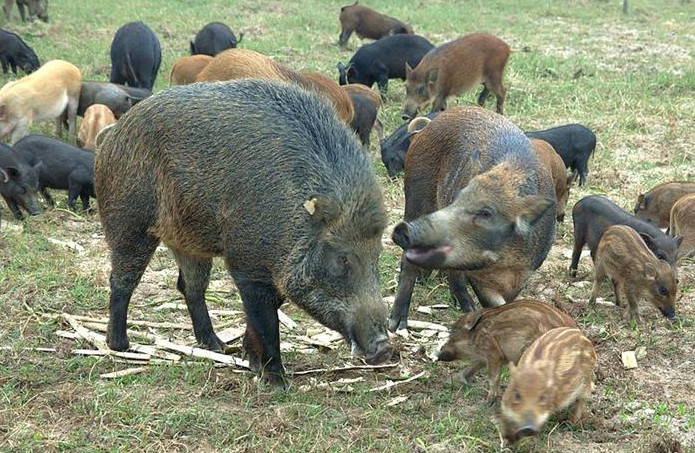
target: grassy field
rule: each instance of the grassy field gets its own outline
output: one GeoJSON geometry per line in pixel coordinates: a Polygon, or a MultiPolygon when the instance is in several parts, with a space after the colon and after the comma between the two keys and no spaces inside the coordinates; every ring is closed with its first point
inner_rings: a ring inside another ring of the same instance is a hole
{"type": "MultiPolygon", "coordinates": [[[[251,374],[197,358],[147,366],[145,373],[109,380],[98,376],[132,366],[112,358],[78,357],[72,349],[92,347],[85,342],[56,336],[57,330],[72,330],[60,314],[107,317],[109,260],[98,217],[67,211],[63,194],[58,208],[16,223],[2,202],[3,225],[0,231],[0,451],[324,451],[481,452],[502,451],[492,409],[485,404],[486,380],[481,373],[471,385],[462,386],[451,379],[461,365],[433,363],[431,357],[443,340],[436,331],[412,331],[407,338],[395,337],[402,360],[387,369],[320,372],[292,376],[287,392],[267,387],[251,374]],[[422,377],[386,390],[369,390],[422,373],[422,377]],[[35,351],[37,347],[55,348],[49,352],[35,351]]],[[[506,115],[523,129],[537,129],[575,121],[588,125],[600,139],[585,187],[572,190],[568,211],[581,196],[603,193],[631,211],[638,193],[666,180],[695,180],[695,33],[695,4],[669,0],[633,0],[625,17],[618,1],[578,0],[369,1],[369,6],[412,23],[416,31],[438,44],[475,30],[498,34],[514,48],[504,77],[508,90],[506,115]]],[[[566,272],[573,240],[569,215],[548,258],[521,295],[552,302],[569,312],[595,343],[599,359],[596,389],[581,427],[552,419],[538,440],[527,439],[517,447],[521,452],[695,452],[695,264],[686,260],[680,267],[679,321],[671,326],[651,307],[643,306],[643,323],[630,326],[612,304],[587,307],[592,271],[590,258],[580,260],[579,280],[571,283],[566,272]],[[620,358],[622,350],[646,351],[635,370],[624,370],[620,358]]],[[[354,35],[346,52],[337,47],[339,1],[122,0],[117,2],[63,0],[51,2],[51,23],[19,23],[17,12],[1,26],[21,34],[43,61],[59,57],[79,65],[86,80],[106,80],[110,69],[109,48],[114,31],[125,22],[142,19],[153,28],[162,43],[163,61],[155,90],[166,89],[171,63],[188,52],[188,40],[207,22],[219,19],[245,35],[241,47],[257,50],[297,69],[317,70],[336,78],[335,63],[348,60],[361,43],[354,35]]],[[[194,342],[187,314],[170,303],[183,301],[175,289],[176,267],[167,249],[158,250],[131,303],[130,319],[173,323],[181,328],[135,327],[191,346],[194,342]]],[[[283,328],[283,357],[289,373],[358,364],[343,342],[332,348],[307,346],[300,338],[323,330],[293,305],[282,307],[298,324],[294,330],[283,328]]],[[[243,325],[239,296],[220,262],[215,264],[208,299],[218,329],[243,325]]],[[[413,311],[419,305],[450,304],[445,282],[435,275],[416,287],[411,318],[450,325],[461,313],[453,307],[428,314],[413,311]]],[[[401,179],[389,181],[379,157],[375,138],[370,153],[384,191],[392,227],[402,218],[404,201],[401,179]]],[[[386,240],[381,266],[383,297],[394,295],[400,249],[386,240]]],[[[398,127],[404,91],[402,82],[392,80],[386,104],[380,114],[387,133],[398,127]]],[[[466,93],[450,104],[473,104],[477,93],[466,93]]],[[[52,125],[35,129],[51,135],[52,125]]],[[[613,301],[607,286],[601,297],[613,301]]]]}

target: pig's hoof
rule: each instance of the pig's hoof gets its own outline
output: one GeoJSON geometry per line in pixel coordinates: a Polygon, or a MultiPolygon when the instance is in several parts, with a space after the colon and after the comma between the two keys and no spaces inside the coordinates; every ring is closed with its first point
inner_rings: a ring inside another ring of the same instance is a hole
{"type": "Polygon", "coordinates": [[[273,372],[269,372],[266,370],[262,375],[263,380],[274,387],[286,389],[288,386],[288,382],[284,374],[285,373],[273,372]]]}
{"type": "Polygon", "coordinates": [[[407,329],[407,317],[395,316],[393,316],[389,318],[389,329],[391,332],[395,332],[399,330],[407,329]]]}
{"type": "Polygon", "coordinates": [[[220,352],[225,353],[229,347],[226,343],[223,342],[213,333],[204,338],[198,343],[203,347],[212,351],[220,352]]]}
{"type": "Polygon", "coordinates": [[[129,341],[127,336],[121,336],[115,337],[107,336],[107,343],[110,349],[121,352],[127,351],[129,348],[129,341]]]}

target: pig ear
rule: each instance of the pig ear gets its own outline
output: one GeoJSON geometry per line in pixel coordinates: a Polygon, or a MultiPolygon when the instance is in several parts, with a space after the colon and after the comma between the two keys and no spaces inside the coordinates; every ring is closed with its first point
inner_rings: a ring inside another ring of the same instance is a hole
{"type": "Polygon", "coordinates": [[[337,202],[332,197],[322,196],[313,197],[310,199],[304,202],[303,206],[309,215],[318,220],[326,224],[330,223],[336,219],[340,212],[340,208],[337,202]]]}
{"type": "Polygon", "coordinates": [[[418,133],[426,126],[431,122],[431,119],[424,117],[417,117],[411,121],[408,125],[407,130],[411,135],[418,133]]]}
{"type": "Polygon", "coordinates": [[[480,159],[480,152],[478,149],[474,149],[471,154],[470,160],[471,170],[471,178],[483,172],[483,168],[480,159]]]}
{"type": "Polygon", "coordinates": [[[38,161],[33,167],[34,171],[36,171],[38,173],[43,166],[43,161],[38,161]]]}
{"type": "Polygon", "coordinates": [[[656,280],[657,275],[657,271],[653,264],[649,262],[645,262],[644,265],[644,274],[647,280],[652,281],[656,280]]]}
{"type": "Polygon", "coordinates": [[[515,229],[518,234],[527,234],[530,228],[549,208],[555,204],[555,200],[553,199],[538,195],[533,196],[525,196],[520,204],[520,211],[517,216],[515,222],[515,229]]]}
{"type": "Polygon", "coordinates": [[[428,71],[427,76],[428,83],[435,84],[438,78],[438,68],[433,68],[428,71]]]}
{"type": "Polygon", "coordinates": [[[641,238],[649,249],[653,249],[653,244],[654,238],[648,234],[641,232],[643,233],[638,233],[641,238]]]}
{"type": "Polygon", "coordinates": [[[684,236],[679,235],[674,237],[674,241],[676,242],[677,248],[680,248],[680,246],[684,238],[684,236]]]}
{"type": "Polygon", "coordinates": [[[405,64],[406,76],[406,78],[408,78],[412,72],[413,69],[412,68],[407,61],[405,64]]]}
{"type": "Polygon", "coordinates": [[[0,183],[5,183],[9,182],[9,175],[1,167],[0,169],[0,183]]]}
{"type": "Polygon", "coordinates": [[[465,316],[464,321],[461,326],[470,332],[478,323],[482,317],[482,309],[477,311],[469,314],[465,316]]]}

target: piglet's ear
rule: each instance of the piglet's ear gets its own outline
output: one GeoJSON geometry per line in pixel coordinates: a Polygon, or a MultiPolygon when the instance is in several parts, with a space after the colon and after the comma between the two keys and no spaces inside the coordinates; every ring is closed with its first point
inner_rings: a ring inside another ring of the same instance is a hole
{"type": "Polygon", "coordinates": [[[548,209],[556,203],[553,198],[549,198],[542,196],[537,195],[533,196],[525,196],[520,204],[520,210],[515,221],[515,231],[519,234],[527,234],[534,223],[541,218],[548,209]]]}
{"type": "Polygon", "coordinates": [[[649,262],[646,262],[643,264],[644,268],[644,275],[647,280],[652,281],[656,280],[657,274],[656,268],[655,268],[653,264],[649,262]]]}
{"type": "Polygon", "coordinates": [[[464,317],[464,321],[461,326],[470,332],[478,323],[482,317],[482,309],[477,311],[469,314],[464,317]]]}

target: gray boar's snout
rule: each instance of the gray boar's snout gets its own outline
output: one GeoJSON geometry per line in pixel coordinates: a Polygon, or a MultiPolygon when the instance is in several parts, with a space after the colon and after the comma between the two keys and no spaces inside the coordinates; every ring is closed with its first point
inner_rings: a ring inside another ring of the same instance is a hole
{"type": "Polygon", "coordinates": [[[405,257],[409,261],[424,267],[431,268],[437,268],[442,266],[452,248],[447,242],[445,237],[441,233],[441,229],[437,229],[429,217],[425,217],[412,222],[402,222],[395,227],[392,238],[395,243],[405,250],[405,257]]]}

